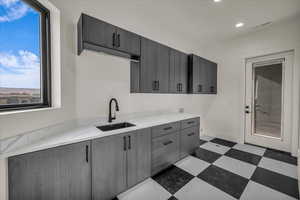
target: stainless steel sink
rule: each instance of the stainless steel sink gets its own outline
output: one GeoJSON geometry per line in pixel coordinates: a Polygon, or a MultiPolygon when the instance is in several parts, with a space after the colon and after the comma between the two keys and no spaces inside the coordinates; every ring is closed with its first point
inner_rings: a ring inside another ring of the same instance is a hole
{"type": "Polygon", "coordinates": [[[136,125],[126,122],[124,122],[122,123],[111,124],[107,125],[99,126],[96,128],[100,129],[100,130],[105,132],[106,131],[110,131],[120,129],[131,127],[135,126],[136,125]]]}

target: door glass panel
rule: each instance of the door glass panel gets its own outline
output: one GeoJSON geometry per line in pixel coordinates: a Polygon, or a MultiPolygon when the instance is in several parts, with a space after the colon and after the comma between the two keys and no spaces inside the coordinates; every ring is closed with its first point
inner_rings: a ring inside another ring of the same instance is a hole
{"type": "Polygon", "coordinates": [[[282,69],[282,63],[277,64],[267,65],[262,66],[254,67],[254,90],[253,113],[254,111],[253,120],[253,133],[257,135],[269,136],[270,137],[281,138],[281,124],[282,102],[282,77],[283,73],[282,69]]]}

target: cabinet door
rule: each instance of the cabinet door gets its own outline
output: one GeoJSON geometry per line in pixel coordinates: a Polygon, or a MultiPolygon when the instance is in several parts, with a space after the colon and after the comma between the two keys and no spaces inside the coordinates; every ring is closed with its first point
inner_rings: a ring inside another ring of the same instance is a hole
{"type": "Polygon", "coordinates": [[[15,200],[74,200],[91,199],[91,170],[89,153],[90,147],[90,142],[79,143],[45,150],[26,154],[9,158],[8,161],[9,200],[15,200]]]}
{"type": "Polygon", "coordinates": [[[158,82],[158,92],[161,93],[168,93],[169,87],[169,61],[170,51],[169,47],[157,43],[157,49],[156,53],[157,61],[157,69],[156,73],[158,82]]]}
{"type": "Polygon", "coordinates": [[[181,87],[180,92],[183,93],[187,93],[188,85],[188,55],[184,53],[180,53],[180,82],[181,86],[179,87],[181,87]]]}
{"type": "Polygon", "coordinates": [[[179,133],[181,132],[176,132],[164,136],[152,139],[152,160],[151,167],[152,165],[151,171],[152,175],[153,175],[169,166],[170,165],[175,163],[179,158],[179,133]]]}
{"type": "Polygon", "coordinates": [[[94,140],[92,142],[92,175],[93,173],[92,182],[93,200],[109,200],[113,198],[120,193],[126,189],[126,152],[125,145],[126,143],[124,135],[119,135],[115,136],[111,136],[94,140]]]}
{"type": "Polygon", "coordinates": [[[181,53],[174,49],[171,49],[170,52],[170,68],[169,77],[170,75],[169,82],[169,92],[172,93],[179,93],[180,91],[179,86],[181,79],[181,58],[181,53]]]}
{"type": "Polygon", "coordinates": [[[129,135],[131,142],[128,143],[129,145],[127,152],[127,187],[131,187],[140,182],[151,176],[151,129],[144,129],[133,133],[129,135]]]}
{"type": "Polygon", "coordinates": [[[209,69],[207,60],[204,59],[199,57],[199,88],[199,92],[197,93],[209,93],[209,75],[209,69]]]}
{"type": "Polygon", "coordinates": [[[199,126],[193,126],[195,127],[188,128],[181,131],[180,138],[180,158],[182,158],[188,155],[193,153],[193,152],[199,145],[199,126]]]}
{"type": "Polygon", "coordinates": [[[198,57],[194,55],[193,54],[192,61],[192,84],[193,88],[192,86],[193,91],[191,92],[196,93],[201,93],[202,89],[201,87],[202,87],[200,83],[200,61],[199,57],[198,57]]]}
{"type": "Polygon", "coordinates": [[[217,92],[217,64],[212,62],[209,62],[208,65],[209,69],[207,70],[209,71],[208,75],[209,79],[208,84],[208,89],[209,93],[214,94],[218,93],[217,92]]]}
{"type": "Polygon", "coordinates": [[[146,93],[152,93],[156,92],[155,86],[156,76],[156,72],[158,61],[157,55],[156,50],[157,52],[157,47],[156,43],[152,41],[142,37],[141,42],[141,56],[140,65],[141,73],[140,71],[141,76],[140,81],[140,91],[146,93]]]}
{"type": "Polygon", "coordinates": [[[117,43],[116,48],[119,50],[124,51],[124,52],[136,55],[140,55],[140,36],[131,32],[118,28],[117,31],[117,39],[116,37],[117,43]]]}
{"type": "Polygon", "coordinates": [[[113,48],[115,44],[114,36],[115,38],[116,36],[116,27],[112,25],[87,15],[82,14],[83,31],[82,29],[83,37],[83,41],[86,42],[96,45],[99,45],[103,47],[113,48]]]}

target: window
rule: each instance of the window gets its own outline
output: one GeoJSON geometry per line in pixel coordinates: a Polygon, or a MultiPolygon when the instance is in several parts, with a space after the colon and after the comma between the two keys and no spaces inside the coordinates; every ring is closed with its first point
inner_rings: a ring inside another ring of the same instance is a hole
{"type": "Polygon", "coordinates": [[[51,106],[50,69],[50,30],[49,11],[35,0],[0,0],[0,111],[49,107],[51,106]]]}

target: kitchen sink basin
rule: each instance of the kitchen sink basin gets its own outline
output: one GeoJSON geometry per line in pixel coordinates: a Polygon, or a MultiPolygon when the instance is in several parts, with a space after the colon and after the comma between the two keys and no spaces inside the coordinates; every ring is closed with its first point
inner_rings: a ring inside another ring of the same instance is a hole
{"type": "Polygon", "coordinates": [[[107,125],[99,126],[96,128],[100,129],[100,130],[105,132],[106,131],[110,131],[120,129],[131,127],[135,126],[136,125],[126,122],[124,122],[122,123],[111,124],[107,125]]]}

